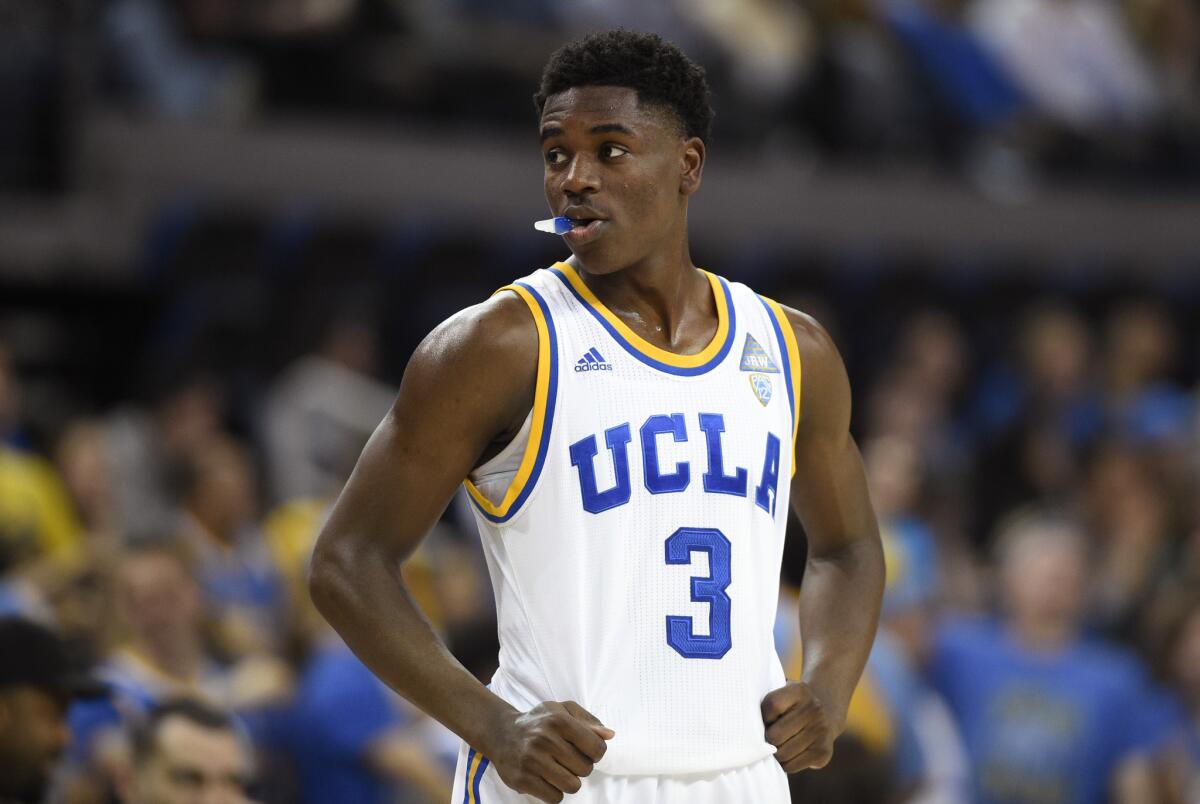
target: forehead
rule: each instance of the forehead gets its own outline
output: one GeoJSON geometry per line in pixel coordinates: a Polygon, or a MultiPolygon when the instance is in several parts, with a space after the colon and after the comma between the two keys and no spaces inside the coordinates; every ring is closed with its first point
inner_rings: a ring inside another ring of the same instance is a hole
{"type": "Polygon", "coordinates": [[[608,123],[620,123],[639,133],[646,132],[678,134],[679,125],[671,112],[654,103],[647,104],[640,101],[636,90],[626,87],[604,86],[585,86],[571,88],[548,97],[542,112],[541,123],[543,128],[554,126],[566,129],[578,126],[587,127],[608,123]]]}

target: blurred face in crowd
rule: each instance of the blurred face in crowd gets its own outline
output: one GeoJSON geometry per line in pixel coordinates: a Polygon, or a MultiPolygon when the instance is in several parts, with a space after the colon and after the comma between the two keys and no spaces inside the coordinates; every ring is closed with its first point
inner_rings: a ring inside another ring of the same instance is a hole
{"type": "Polygon", "coordinates": [[[247,801],[246,789],[250,776],[250,759],[244,745],[231,730],[205,727],[181,716],[173,716],[165,719],[157,729],[154,742],[149,753],[136,767],[128,801],[132,804],[242,804],[247,801]]]}
{"type": "Polygon", "coordinates": [[[1161,378],[1169,372],[1174,360],[1177,345],[1177,335],[1169,316],[1160,306],[1144,303],[1132,303],[1116,311],[1107,324],[1107,374],[1116,391],[1128,391],[1161,378]]]}
{"type": "Polygon", "coordinates": [[[194,488],[189,496],[189,508],[216,536],[229,538],[254,517],[255,508],[255,480],[247,454],[241,446],[227,439],[216,439],[199,450],[195,460],[197,475],[194,488]]]}
{"type": "Polygon", "coordinates": [[[896,436],[885,436],[873,439],[864,445],[863,454],[872,501],[879,518],[884,519],[909,512],[915,502],[922,478],[922,469],[918,450],[912,442],[896,436]]]}
{"type": "Polygon", "coordinates": [[[1057,308],[1046,308],[1033,313],[1027,321],[1022,334],[1026,369],[1030,376],[1030,387],[1039,395],[1053,399],[1065,399],[1081,392],[1086,381],[1091,349],[1090,335],[1084,322],[1073,311],[1057,308]]]}
{"type": "Polygon", "coordinates": [[[966,338],[955,322],[947,315],[938,311],[927,311],[913,316],[905,325],[899,356],[904,371],[908,373],[938,399],[946,400],[957,392],[966,379],[967,357],[965,346],[966,338]]]}
{"type": "Polygon", "coordinates": [[[162,400],[157,411],[159,445],[167,456],[178,457],[198,448],[220,432],[221,427],[223,400],[215,383],[202,379],[198,379],[181,387],[162,400]]]}
{"type": "Polygon", "coordinates": [[[119,574],[118,597],[122,618],[135,636],[156,650],[170,650],[181,640],[191,640],[196,638],[201,624],[202,606],[199,589],[183,564],[176,556],[164,551],[148,550],[134,553],[124,559],[119,574]]]}
{"type": "Polygon", "coordinates": [[[1020,531],[1008,534],[1000,568],[1001,591],[1005,610],[1017,631],[1036,636],[1048,635],[1052,637],[1066,639],[1073,637],[1084,605],[1086,585],[1086,560],[1083,542],[1078,533],[1059,525],[1025,525],[1020,531]]]}
{"type": "Polygon", "coordinates": [[[99,527],[110,514],[115,504],[112,483],[113,468],[103,430],[96,423],[88,421],[75,421],[66,431],[59,441],[56,458],[63,480],[87,527],[99,527]]]}
{"type": "Polygon", "coordinates": [[[66,701],[43,689],[22,685],[0,690],[0,799],[13,799],[24,802],[39,802],[49,782],[55,766],[68,744],[70,735],[66,719],[66,701]]]}
{"type": "Polygon", "coordinates": [[[679,121],[670,113],[655,106],[640,103],[636,91],[627,87],[590,86],[573,88],[548,97],[542,113],[541,126],[545,197],[553,214],[598,221],[568,233],[563,239],[589,273],[610,273],[635,265],[650,257],[673,252],[686,237],[686,198],[698,189],[705,151],[701,139],[684,137],[679,121]]]}

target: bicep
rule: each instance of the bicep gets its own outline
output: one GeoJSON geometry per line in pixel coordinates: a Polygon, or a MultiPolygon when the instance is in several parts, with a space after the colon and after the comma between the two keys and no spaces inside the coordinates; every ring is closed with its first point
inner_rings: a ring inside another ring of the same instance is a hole
{"type": "Polygon", "coordinates": [[[794,458],[796,467],[791,486],[792,506],[804,527],[809,543],[810,554],[817,556],[842,549],[858,539],[877,538],[877,526],[867,490],[867,483],[861,455],[850,433],[851,397],[849,382],[841,359],[827,334],[814,321],[798,315],[793,321],[803,368],[800,424],[797,429],[794,458]]]}

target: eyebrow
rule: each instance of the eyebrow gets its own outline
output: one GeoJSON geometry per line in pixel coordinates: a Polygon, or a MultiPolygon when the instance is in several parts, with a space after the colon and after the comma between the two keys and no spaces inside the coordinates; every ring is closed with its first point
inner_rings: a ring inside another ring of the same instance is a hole
{"type": "MultiPolygon", "coordinates": [[[[635,136],[634,132],[626,126],[620,123],[604,123],[593,126],[589,130],[589,134],[612,133],[620,133],[630,137],[635,136]]],[[[546,140],[563,134],[563,128],[556,126],[550,126],[543,129],[540,136],[540,141],[545,142],[546,140]]]]}

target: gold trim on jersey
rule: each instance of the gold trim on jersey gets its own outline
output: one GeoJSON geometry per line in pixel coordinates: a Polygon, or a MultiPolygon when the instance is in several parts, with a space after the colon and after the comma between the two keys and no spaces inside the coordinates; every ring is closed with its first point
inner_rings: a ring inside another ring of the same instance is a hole
{"type": "Polygon", "coordinates": [[[533,474],[543,439],[543,432],[549,425],[546,415],[550,392],[552,361],[550,331],[543,311],[530,290],[517,284],[511,284],[498,289],[496,293],[507,291],[515,292],[525,303],[533,316],[538,336],[538,357],[536,381],[530,433],[520,465],[500,502],[495,504],[485,496],[468,477],[464,482],[467,492],[482,511],[494,518],[507,519],[514,504],[522,495],[533,474]]]}
{"type": "Polygon", "coordinates": [[[711,361],[722,349],[729,337],[729,313],[726,295],[716,276],[701,269],[710,283],[717,311],[718,325],[716,332],[706,347],[700,353],[683,355],[663,349],[647,341],[636,333],[600,301],[571,265],[565,262],[557,262],[554,267],[558,268],[584,302],[605,319],[628,344],[650,358],[677,368],[697,368],[711,361]]]}
{"type": "Polygon", "coordinates": [[[793,410],[792,459],[791,475],[794,476],[796,470],[795,451],[795,446],[801,414],[801,399],[802,377],[801,362],[794,330],[781,306],[772,299],[762,297],[775,317],[785,343],[791,378],[793,410]]]}

